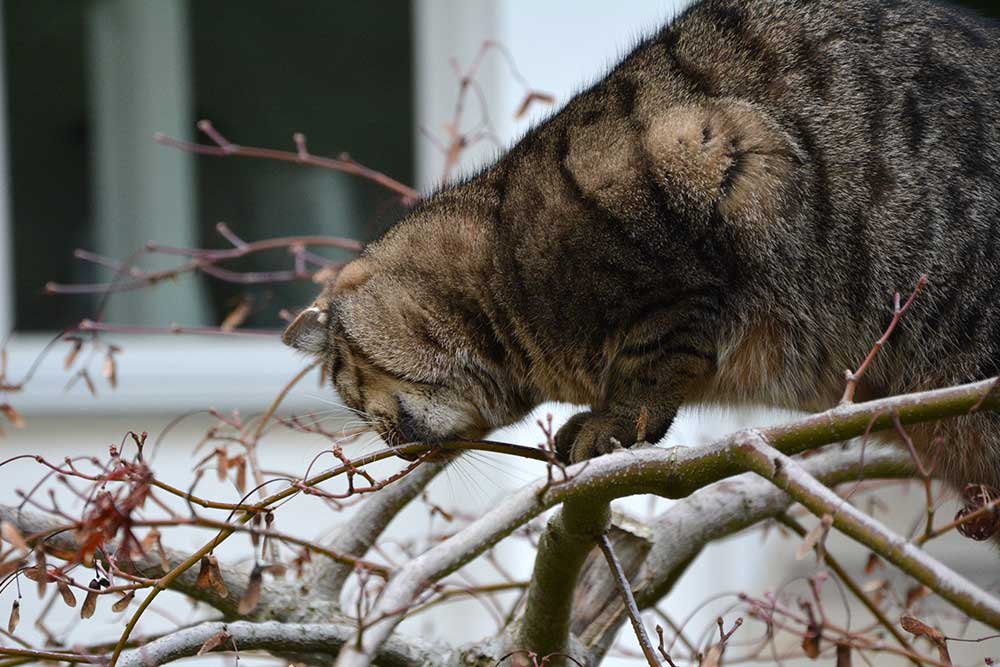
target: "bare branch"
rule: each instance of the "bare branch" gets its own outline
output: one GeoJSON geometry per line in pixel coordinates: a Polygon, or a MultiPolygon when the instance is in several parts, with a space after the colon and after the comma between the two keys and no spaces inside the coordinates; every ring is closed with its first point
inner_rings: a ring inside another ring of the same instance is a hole
{"type": "MultiPolygon", "coordinates": [[[[329,542],[331,550],[348,556],[363,557],[397,514],[417,496],[435,476],[449,464],[452,459],[443,457],[424,462],[410,473],[372,496],[367,500],[329,542]]],[[[354,569],[352,565],[331,561],[317,563],[312,573],[315,590],[331,599],[336,600],[346,580],[354,569]]]]}
{"type": "Polygon", "coordinates": [[[984,591],[967,579],[934,559],[904,538],[894,533],[882,524],[849,504],[803,469],[799,464],[770,445],[761,432],[750,431],[740,437],[738,450],[749,468],[785,491],[817,516],[833,515],[835,527],[903,570],[969,616],[996,629],[1000,629],[1000,600],[984,591]]]}
{"type": "MultiPolygon", "coordinates": [[[[263,650],[279,656],[310,656],[313,664],[327,664],[354,632],[354,627],[340,623],[285,623],[274,621],[256,623],[239,621],[230,623],[209,622],[174,632],[133,650],[123,653],[118,663],[122,667],[145,667],[165,664],[179,659],[196,655],[207,640],[224,630],[241,650],[263,650]]],[[[377,655],[378,663],[387,667],[432,667],[445,664],[451,655],[450,649],[415,638],[394,637],[383,646],[377,655]]],[[[216,651],[232,650],[232,644],[227,642],[215,647],[216,651]]]]}
{"type": "Polygon", "coordinates": [[[525,610],[509,640],[512,650],[529,650],[539,655],[570,654],[569,639],[574,593],[579,575],[589,553],[593,551],[597,539],[606,531],[610,518],[610,507],[605,503],[593,503],[584,498],[575,498],[564,504],[560,511],[552,516],[540,538],[534,568],[526,598],[525,610]]]}
{"type": "Polygon", "coordinates": [[[154,138],[157,143],[175,148],[187,152],[210,156],[254,158],[289,162],[339,171],[360,177],[372,181],[399,196],[404,203],[412,204],[420,198],[419,192],[380,172],[362,165],[343,153],[337,159],[311,155],[306,148],[304,135],[296,133],[293,138],[297,147],[295,152],[273,149],[242,146],[232,143],[223,137],[208,120],[200,120],[197,125],[199,130],[206,134],[216,145],[197,144],[173,138],[158,132],[154,138]]]}

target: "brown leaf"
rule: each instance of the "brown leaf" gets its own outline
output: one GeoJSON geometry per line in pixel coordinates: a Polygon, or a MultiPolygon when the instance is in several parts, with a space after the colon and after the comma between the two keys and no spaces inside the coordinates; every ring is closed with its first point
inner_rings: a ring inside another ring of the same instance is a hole
{"type": "Polygon", "coordinates": [[[245,457],[241,455],[235,458],[238,463],[236,469],[236,474],[234,482],[236,487],[241,494],[245,493],[247,482],[247,469],[245,457]]]}
{"type": "Polygon", "coordinates": [[[259,565],[255,565],[250,575],[247,588],[240,600],[238,608],[238,613],[244,616],[250,614],[257,606],[260,600],[262,585],[262,571],[259,565]]]}
{"type": "Polygon", "coordinates": [[[23,567],[25,560],[17,558],[0,563],[0,580],[6,579],[6,578],[17,570],[23,567]]]}
{"type": "Polygon", "coordinates": [[[803,636],[803,640],[801,645],[804,652],[808,657],[814,660],[820,655],[820,643],[821,635],[816,625],[810,625],[803,636]]]}
{"type": "Polygon", "coordinates": [[[257,531],[260,529],[261,523],[261,515],[257,513],[253,515],[251,520],[252,528],[250,535],[251,543],[255,549],[259,546],[260,540],[260,536],[257,531]]]}
{"type": "Polygon", "coordinates": [[[141,544],[142,550],[147,553],[152,550],[159,541],[160,533],[155,528],[151,528],[142,539],[141,544]]]}
{"type": "Polygon", "coordinates": [[[852,655],[851,648],[848,644],[838,643],[836,649],[836,667],[852,667],[852,655]]]}
{"type": "Polygon", "coordinates": [[[200,561],[200,569],[196,581],[196,587],[200,589],[208,589],[211,585],[211,565],[208,556],[203,556],[200,561]]]}
{"type": "Polygon", "coordinates": [[[229,592],[222,576],[219,564],[217,559],[213,554],[206,557],[209,562],[209,579],[211,586],[220,597],[224,598],[228,597],[229,592]]]}
{"type": "Polygon", "coordinates": [[[82,370],[80,374],[85,383],[90,393],[93,397],[97,397],[97,392],[96,387],[89,374],[86,370],[82,370]]]}
{"type": "Polygon", "coordinates": [[[117,612],[121,612],[127,609],[135,597],[135,591],[130,591],[112,605],[112,611],[117,612]]]}
{"type": "Polygon", "coordinates": [[[228,466],[227,451],[223,448],[220,447],[215,450],[216,461],[217,477],[220,482],[224,482],[227,477],[228,466]]]}
{"type": "Polygon", "coordinates": [[[78,338],[66,339],[71,342],[71,348],[64,360],[64,370],[69,370],[73,365],[83,346],[83,340],[78,338]]]}
{"type": "Polygon", "coordinates": [[[796,553],[796,560],[801,560],[805,558],[814,547],[816,547],[817,561],[822,560],[823,554],[823,543],[833,523],[833,517],[827,513],[816,526],[806,534],[796,553]]]}
{"type": "Polygon", "coordinates": [[[36,547],[35,554],[36,567],[38,568],[40,575],[37,581],[39,598],[44,597],[49,578],[47,572],[47,564],[44,550],[36,547]]]}
{"type": "Polygon", "coordinates": [[[21,533],[16,526],[9,522],[5,521],[0,521],[0,536],[13,547],[27,554],[30,550],[27,543],[21,533]]]}
{"type": "Polygon", "coordinates": [[[900,624],[903,629],[912,634],[919,637],[925,637],[938,648],[940,662],[946,665],[952,665],[952,663],[947,645],[947,637],[938,629],[928,625],[911,614],[905,613],[900,617],[900,624]]]}
{"type": "Polygon", "coordinates": [[[515,113],[515,119],[521,119],[527,112],[534,103],[542,103],[549,106],[553,105],[556,101],[553,95],[539,91],[530,91],[523,100],[515,113]]]}
{"type": "Polygon", "coordinates": [[[7,628],[9,633],[14,633],[18,625],[20,618],[20,605],[19,600],[15,599],[13,602],[8,622],[7,628]]]}
{"type": "Polygon", "coordinates": [[[224,627],[222,630],[207,639],[200,648],[196,655],[200,656],[212,651],[222,645],[230,639],[230,635],[224,627]]]}
{"type": "Polygon", "coordinates": [[[0,410],[15,428],[20,429],[25,427],[26,422],[23,416],[9,403],[0,404],[0,410]]]}
{"type": "MultiPolygon", "coordinates": [[[[93,616],[96,609],[98,593],[92,590],[87,592],[85,599],[81,607],[80,615],[81,619],[87,619],[93,616]]],[[[92,586],[96,586],[96,582],[94,582],[92,586]]]]}
{"type": "Polygon", "coordinates": [[[871,553],[868,558],[865,566],[864,571],[867,576],[871,576],[877,569],[884,569],[884,564],[880,558],[875,554],[871,553]]]}
{"type": "Polygon", "coordinates": [[[57,586],[58,590],[62,597],[65,604],[73,609],[77,603],[75,596],[67,583],[63,581],[58,581],[57,586]]]}
{"type": "Polygon", "coordinates": [[[219,327],[224,331],[231,331],[243,324],[252,312],[252,300],[245,297],[237,305],[232,311],[227,314],[219,327]]]}
{"type": "Polygon", "coordinates": [[[113,353],[109,352],[106,356],[102,368],[102,375],[108,382],[112,389],[117,388],[117,363],[113,353]]]}

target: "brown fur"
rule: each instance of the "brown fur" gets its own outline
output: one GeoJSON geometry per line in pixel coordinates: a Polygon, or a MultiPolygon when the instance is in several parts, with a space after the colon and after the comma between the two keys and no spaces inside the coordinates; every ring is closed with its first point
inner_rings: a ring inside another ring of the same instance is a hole
{"type": "MultiPolygon", "coordinates": [[[[988,377],[1000,373],[1000,307],[993,306],[1000,277],[1000,46],[996,27],[925,0],[703,0],[635,50],[600,82],[580,94],[482,173],[431,196],[351,265],[286,334],[286,342],[323,358],[335,387],[348,404],[379,424],[389,442],[479,435],[522,418],[543,400],[590,405],[561,429],[556,441],[563,458],[578,460],[634,443],[641,414],[651,441],[664,436],[682,402],[755,403],[813,410],[832,406],[842,392],[845,370],[858,365],[891,316],[891,293],[910,290],[924,272],[931,284],[869,370],[858,397],[871,397],[988,377]]],[[[1000,419],[984,414],[953,422],[942,445],[918,428],[916,439],[954,483],[985,482],[1000,487],[1000,419]]]]}

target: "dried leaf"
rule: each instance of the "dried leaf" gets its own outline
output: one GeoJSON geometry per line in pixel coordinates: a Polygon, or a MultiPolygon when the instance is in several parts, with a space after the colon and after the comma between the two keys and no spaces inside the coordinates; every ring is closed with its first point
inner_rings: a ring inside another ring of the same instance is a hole
{"type": "Polygon", "coordinates": [[[5,521],[0,521],[0,536],[13,547],[27,554],[30,550],[28,545],[21,533],[16,526],[9,522],[5,521]]]}
{"type": "Polygon", "coordinates": [[[227,453],[226,449],[221,447],[216,449],[215,453],[216,459],[216,468],[218,481],[223,482],[227,479],[228,464],[227,453]]]}
{"type": "Polygon", "coordinates": [[[257,606],[260,600],[262,585],[262,571],[260,565],[255,565],[250,575],[247,588],[240,600],[238,608],[238,613],[244,616],[250,614],[257,606]]]}
{"type": "Polygon", "coordinates": [[[925,637],[938,648],[940,662],[946,665],[952,665],[952,663],[947,645],[947,637],[938,629],[928,625],[911,614],[903,614],[900,619],[900,624],[903,629],[912,634],[919,637],[925,637]]]}
{"type": "MultiPolygon", "coordinates": [[[[87,619],[93,616],[96,609],[98,593],[94,589],[87,592],[84,602],[81,607],[80,615],[81,619],[87,619]]],[[[96,582],[92,582],[91,587],[96,587],[96,582]]]]}
{"type": "Polygon", "coordinates": [[[69,370],[73,365],[83,346],[83,340],[78,338],[66,339],[71,342],[71,348],[64,360],[64,370],[69,370]]]}
{"type": "Polygon", "coordinates": [[[105,358],[102,368],[102,375],[108,382],[112,389],[117,388],[117,363],[113,353],[109,352],[108,353],[105,358]]]}
{"type": "Polygon", "coordinates": [[[97,392],[96,387],[89,374],[86,370],[82,370],[80,374],[86,385],[90,393],[93,397],[97,397],[97,392]]]}
{"type": "Polygon", "coordinates": [[[527,112],[534,103],[542,103],[548,106],[553,105],[556,101],[553,95],[539,91],[530,91],[523,100],[515,113],[515,119],[521,119],[527,112]]]}
{"type": "Polygon", "coordinates": [[[252,299],[244,297],[236,307],[225,317],[220,326],[223,331],[231,331],[243,324],[252,312],[252,299]]]}
{"type": "Polygon", "coordinates": [[[864,571],[867,576],[871,576],[877,569],[884,569],[884,564],[880,558],[875,554],[871,553],[868,558],[865,566],[864,571]]]}
{"type": "Polygon", "coordinates": [[[65,604],[73,609],[77,603],[75,596],[67,583],[63,581],[58,581],[57,586],[58,590],[62,597],[65,604]]]}
{"type": "Polygon", "coordinates": [[[252,528],[250,535],[251,543],[255,549],[259,546],[260,540],[260,536],[258,532],[261,526],[261,515],[258,513],[253,515],[251,520],[252,528]]]}
{"type": "Polygon", "coordinates": [[[820,645],[821,635],[818,626],[814,625],[810,625],[805,632],[801,646],[805,654],[810,658],[814,660],[820,655],[820,645]]]}
{"type": "Polygon", "coordinates": [[[247,470],[246,461],[244,456],[235,457],[238,461],[238,465],[236,469],[236,474],[234,482],[237,489],[241,494],[245,493],[247,482],[247,470]]]}
{"type": "Polygon", "coordinates": [[[20,429],[25,427],[26,422],[22,415],[9,403],[0,404],[0,410],[15,428],[20,429]]]}
{"type": "Polygon", "coordinates": [[[36,567],[38,568],[40,575],[37,581],[38,594],[39,598],[44,597],[46,590],[49,577],[47,573],[47,564],[44,550],[40,548],[36,548],[35,553],[35,557],[36,567]]]}
{"type": "Polygon", "coordinates": [[[852,667],[852,655],[851,648],[848,644],[838,643],[836,649],[836,667],[852,667]]]}
{"type": "Polygon", "coordinates": [[[159,541],[160,533],[155,528],[151,528],[142,539],[141,544],[142,550],[147,553],[152,550],[159,541]]]}
{"type": "Polygon", "coordinates": [[[127,609],[135,597],[135,591],[130,591],[112,605],[112,611],[117,612],[121,612],[127,609]]]}
{"type": "Polygon", "coordinates": [[[225,627],[217,633],[206,640],[195,655],[200,656],[212,651],[222,645],[230,639],[230,636],[225,627]]]}
{"type": "Polygon", "coordinates": [[[815,547],[817,554],[817,561],[822,560],[823,551],[822,544],[833,523],[833,517],[827,513],[816,526],[806,534],[796,553],[796,560],[803,560],[815,547]]]}
{"type": "Polygon", "coordinates": [[[6,578],[17,570],[23,567],[24,563],[24,559],[16,558],[0,563],[0,580],[6,579],[6,578]]]}
{"type": "Polygon", "coordinates": [[[217,559],[213,554],[206,557],[209,562],[209,579],[211,586],[220,597],[224,598],[228,597],[229,592],[222,576],[220,567],[217,559]]]}
{"type": "Polygon", "coordinates": [[[208,589],[211,585],[211,565],[208,556],[203,556],[200,561],[200,566],[199,573],[196,580],[196,587],[200,589],[208,589]]]}
{"type": "Polygon", "coordinates": [[[8,622],[7,628],[9,633],[14,633],[18,625],[20,618],[20,605],[19,600],[15,599],[13,602],[8,622]]]}

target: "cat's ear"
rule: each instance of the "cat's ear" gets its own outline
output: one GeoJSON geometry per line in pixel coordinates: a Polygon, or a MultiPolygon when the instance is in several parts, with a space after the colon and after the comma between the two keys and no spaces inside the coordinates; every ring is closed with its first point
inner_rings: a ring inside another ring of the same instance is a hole
{"type": "Polygon", "coordinates": [[[671,195],[680,199],[680,203],[702,211],[714,209],[726,219],[736,223],[756,224],[772,219],[785,191],[794,186],[794,172],[802,160],[801,153],[787,134],[762,112],[747,103],[723,101],[709,105],[673,108],[651,122],[643,138],[644,147],[655,176],[671,195]]]}
{"type": "Polygon", "coordinates": [[[371,273],[368,262],[363,257],[350,262],[343,267],[334,280],[331,289],[333,294],[339,294],[359,287],[369,280],[371,273]]]}
{"type": "Polygon", "coordinates": [[[300,351],[310,354],[320,354],[326,349],[327,345],[329,313],[314,305],[299,313],[293,321],[286,329],[282,336],[283,343],[300,351]]]}

